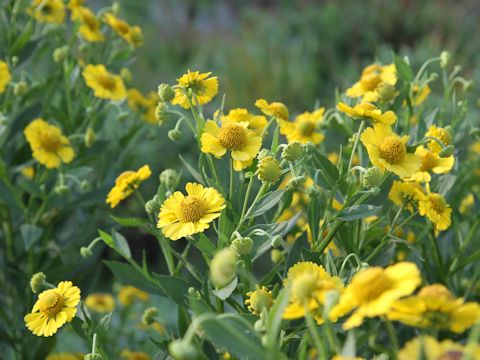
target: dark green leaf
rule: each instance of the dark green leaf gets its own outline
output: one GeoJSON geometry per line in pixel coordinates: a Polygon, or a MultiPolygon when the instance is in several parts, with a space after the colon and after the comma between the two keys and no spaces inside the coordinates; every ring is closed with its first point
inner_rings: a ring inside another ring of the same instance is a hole
{"type": "Polygon", "coordinates": [[[407,82],[411,82],[414,78],[414,74],[409,64],[402,58],[394,54],[394,62],[397,72],[398,76],[404,81],[407,82]]]}
{"type": "Polygon", "coordinates": [[[256,217],[262,215],[279,203],[284,194],[284,190],[278,189],[268,194],[261,198],[251,211],[250,210],[245,218],[256,217]]]}
{"type": "Polygon", "coordinates": [[[24,244],[26,249],[29,250],[34,243],[40,239],[43,233],[43,229],[35,225],[31,224],[23,224],[20,226],[20,230],[24,244]]]}
{"type": "Polygon", "coordinates": [[[152,294],[164,295],[163,291],[160,288],[156,282],[150,279],[143,273],[132,265],[115,261],[104,261],[104,262],[118,279],[125,284],[131,285],[152,294]]]}
{"type": "Polygon", "coordinates": [[[123,218],[110,215],[111,218],[117,223],[123,226],[130,227],[140,227],[148,223],[147,219],[135,217],[123,218]]]}
{"type": "Polygon", "coordinates": [[[343,209],[338,215],[339,220],[347,221],[351,221],[367,217],[376,214],[383,206],[377,206],[364,204],[362,205],[354,205],[350,207],[343,209]]]}

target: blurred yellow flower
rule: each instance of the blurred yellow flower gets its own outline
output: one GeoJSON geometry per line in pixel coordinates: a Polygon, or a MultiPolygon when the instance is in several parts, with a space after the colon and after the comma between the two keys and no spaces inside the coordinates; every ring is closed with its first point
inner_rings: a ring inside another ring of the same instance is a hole
{"type": "Polygon", "coordinates": [[[11,80],[11,75],[9,69],[8,64],[3,61],[0,60],[0,94],[4,92],[5,92],[6,87],[11,80]]]}
{"type": "Polygon", "coordinates": [[[353,118],[366,119],[371,120],[374,124],[377,123],[387,125],[392,125],[397,121],[397,117],[393,111],[387,111],[384,113],[378,108],[374,105],[370,103],[361,103],[351,107],[341,102],[337,105],[337,109],[342,112],[353,118]]]}
{"type": "Polygon", "coordinates": [[[148,293],[144,291],[129,285],[121,287],[118,295],[118,299],[121,304],[125,306],[130,306],[137,300],[144,302],[148,300],[149,299],[149,295],[148,293]]]}
{"type": "Polygon", "coordinates": [[[425,193],[419,201],[419,211],[420,215],[425,216],[434,224],[436,230],[442,231],[448,229],[451,224],[451,216],[452,210],[445,200],[443,196],[437,193],[431,193],[429,190],[426,195],[425,193]]]}
{"type": "Polygon", "coordinates": [[[325,109],[323,107],[311,112],[305,112],[297,116],[293,122],[287,121],[280,121],[280,133],[286,136],[288,143],[297,142],[304,144],[310,142],[314,144],[320,144],[324,139],[324,135],[318,132],[318,125],[322,122],[325,109]]]}
{"type": "Polygon", "coordinates": [[[241,108],[231,109],[228,114],[221,117],[221,122],[237,122],[241,123],[246,122],[248,123],[248,128],[253,131],[256,135],[260,136],[264,129],[267,124],[267,120],[265,116],[260,115],[256,115],[249,113],[247,109],[241,108]]]}
{"type": "Polygon", "coordinates": [[[35,177],[35,170],[33,166],[29,166],[22,168],[22,170],[21,171],[22,175],[31,180],[35,177]]]}
{"type": "Polygon", "coordinates": [[[425,336],[421,337],[418,337],[406,343],[404,347],[398,352],[398,360],[411,360],[415,359],[432,360],[456,360],[465,359],[468,357],[471,359],[480,359],[480,346],[477,344],[472,344],[464,345],[448,340],[438,341],[434,338],[430,336],[425,336]]]}
{"type": "Polygon", "coordinates": [[[220,128],[215,121],[209,120],[205,124],[201,139],[201,152],[213,154],[217,158],[222,158],[229,150],[233,161],[233,166],[236,171],[240,171],[252,164],[254,159],[258,153],[260,149],[262,141],[261,137],[248,128],[248,122],[242,122],[230,121],[222,122],[220,128]]]}
{"type": "Polygon", "coordinates": [[[65,6],[63,0],[32,0],[32,4],[28,10],[29,14],[31,15],[39,22],[45,23],[60,24],[64,22],[65,14],[65,6]]]}
{"type": "Polygon", "coordinates": [[[428,84],[427,84],[420,88],[419,84],[414,84],[412,88],[412,102],[414,106],[418,106],[422,104],[428,97],[431,92],[431,89],[428,84]]]}
{"type": "Polygon", "coordinates": [[[389,319],[399,321],[411,326],[421,328],[448,330],[458,333],[462,333],[476,323],[480,321],[480,305],[475,302],[469,302],[465,303],[463,298],[456,299],[445,286],[438,284],[434,284],[423,287],[417,295],[396,301],[392,304],[392,308],[388,315],[389,319]]]}
{"type": "Polygon", "coordinates": [[[29,143],[32,151],[32,156],[41,164],[49,168],[55,168],[59,167],[61,163],[70,163],[73,159],[75,154],[73,149],[70,145],[68,138],[63,135],[61,129],[48,123],[42,119],[34,119],[24,130],[24,134],[28,143],[29,143]]]}
{"type": "Polygon", "coordinates": [[[355,310],[342,327],[346,330],[360,326],[365,317],[368,318],[388,314],[394,301],[404,296],[409,295],[416,289],[421,282],[421,278],[419,270],[414,263],[406,262],[401,262],[385,268],[377,267],[371,267],[356,273],[342,295],[339,302],[332,310],[330,316],[334,318],[344,315],[353,310],[355,310]]]}
{"type": "Polygon", "coordinates": [[[138,26],[133,26],[129,25],[126,21],[120,19],[111,13],[105,13],[104,18],[105,22],[121,37],[127,42],[131,45],[137,47],[141,46],[143,43],[143,34],[142,29],[138,26]]]}
{"type": "Polygon", "coordinates": [[[115,309],[115,302],[114,298],[110,294],[98,293],[94,293],[87,296],[84,301],[86,307],[90,309],[100,313],[111,312],[115,309]]]}
{"type": "Polygon", "coordinates": [[[181,88],[175,88],[175,95],[171,103],[174,105],[179,105],[187,110],[193,105],[203,105],[210,102],[217,94],[219,85],[217,76],[210,77],[211,72],[205,73],[201,73],[197,71],[192,72],[189,69],[186,74],[177,79],[178,86],[181,88]]]}
{"type": "Polygon", "coordinates": [[[89,8],[81,6],[73,6],[72,9],[72,13],[71,17],[73,21],[77,21],[80,23],[79,32],[82,37],[87,41],[92,42],[99,42],[104,41],[104,37],[101,31],[101,24],[95,15],[89,8]]]}
{"type": "Polygon", "coordinates": [[[374,125],[374,128],[368,128],[364,130],[361,136],[361,140],[363,144],[367,149],[370,160],[372,164],[383,170],[387,170],[394,173],[402,178],[407,178],[413,175],[421,167],[421,161],[418,155],[407,153],[406,144],[409,138],[409,135],[401,136],[394,133],[390,126],[382,125],[374,125]]]}
{"type": "Polygon", "coordinates": [[[415,154],[419,156],[421,160],[421,164],[420,169],[407,180],[411,180],[419,182],[431,182],[431,177],[430,172],[437,174],[444,174],[449,172],[452,168],[454,164],[455,160],[453,155],[445,158],[441,157],[436,153],[422,146],[418,146],[415,151],[415,154]]]}
{"type": "Polygon", "coordinates": [[[121,358],[128,360],[150,360],[150,356],[143,352],[136,352],[125,349],[120,353],[121,358]]]}
{"type": "Polygon", "coordinates": [[[123,100],[127,95],[124,83],[121,77],[108,72],[104,65],[94,65],[90,64],[85,67],[82,73],[83,76],[88,87],[89,87],[93,90],[96,97],[105,99],[116,100],[123,100]]]}
{"type": "Polygon", "coordinates": [[[388,196],[391,201],[398,206],[404,208],[409,211],[413,213],[414,210],[418,205],[419,200],[423,198],[423,190],[418,183],[412,182],[394,181],[391,188],[388,196]]]}
{"type": "Polygon", "coordinates": [[[84,354],[82,353],[54,353],[56,354],[51,354],[46,357],[45,360],[83,360],[84,358],[84,354]]]}
{"type": "Polygon", "coordinates": [[[274,116],[279,120],[288,121],[289,116],[289,112],[287,106],[280,102],[275,102],[269,103],[264,99],[259,99],[255,101],[255,106],[261,110],[265,115],[270,116],[274,116]]]}
{"type": "Polygon", "coordinates": [[[128,97],[127,99],[129,107],[135,112],[138,112],[144,120],[151,124],[157,124],[158,122],[155,115],[155,110],[159,100],[158,94],[154,92],[150,92],[145,96],[137,89],[132,88],[127,91],[128,97]]]}
{"type": "Polygon", "coordinates": [[[397,80],[396,72],[396,68],[394,64],[391,64],[383,66],[377,64],[373,64],[366,67],[362,72],[360,80],[351,87],[346,90],[346,95],[349,97],[362,97],[362,101],[372,102],[379,101],[380,97],[378,90],[382,84],[395,85],[397,80]]]}
{"type": "Polygon", "coordinates": [[[115,186],[112,188],[107,196],[106,203],[110,204],[111,208],[115,208],[119,203],[131,195],[140,185],[140,184],[151,176],[151,168],[147,165],[145,165],[136,171],[129,170],[122,173],[116,178],[115,182],[115,186]]]}
{"type": "Polygon", "coordinates": [[[56,333],[58,329],[66,323],[71,321],[74,317],[77,311],[77,306],[80,300],[80,289],[72,284],[70,281],[61,281],[56,288],[47,290],[39,294],[37,302],[33,306],[31,313],[27,314],[24,318],[27,328],[36,335],[48,337],[56,333]]]}
{"type": "MultiPolygon", "coordinates": [[[[431,137],[435,138],[439,140],[446,146],[450,145],[452,142],[452,138],[449,130],[445,128],[438,127],[434,125],[432,125],[428,130],[425,135],[427,137],[431,137]]],[[[432,151],[436,153],[439,153],[442,149],[441,145],[436,141],[434,140],[430,140],[428,144],[428,148],[432,151]]]]}
{"type": "Polygon", "coordinates": [[[474,202],[474,196],[472,192],[462,199],[462,200],[459,207],[459,211],[461,214],[465,214],[471,210],[472,208],[473,210],[474,202]]]}
{"type": "Polygon", "coordinates": [[[272,292],[268,290],[265,286],[256,285],[256,289],[247,293],[246,295],[245,304],[250,312],[259,316],[263,309],[268,310],[273,304],[272,292]]]}
{"type": "Polygon", "coordinates": [[[187,196],[178,191],[165,200],[161,207],[157,227],[162,229],[163,234],[171,240],[175,240],[201,232],[209,228],[212,221],[220,216],[221,212],[225,207],[225,201],[221,194],[214,188],[204,188],[201,184],[191,183],[187,183],[186,188],[187,196]]]}

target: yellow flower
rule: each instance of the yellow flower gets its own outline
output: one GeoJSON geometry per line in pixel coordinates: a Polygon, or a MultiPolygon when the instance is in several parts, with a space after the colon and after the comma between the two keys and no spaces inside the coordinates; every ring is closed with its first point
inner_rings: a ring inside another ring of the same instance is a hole
{"type": "Polygon", "coordinates": [[[127,94],[122,78],[107,71],[104,65],[90,65],[92,64],[86,66],[82,73],[88,87],[89,87],[93,90],[96,97],[113,100],[121,100],[125,98],[127,94]]]}
{"type": "Polygon", "coordinates": [[[221,194],[214,188],[204,188],[201,184],[187,183],[186,188],[187,196],[178,191],[165,200],[161,207],[157,227],[162,229],[163,234],[171,240],[175,240],[201,232],[209,228],[212,221],[220,216],[221,212],[225,207],[225,201],[221,194]]]}
{"type": "Polygon", "coordinates": [[[304,144],[310,142],[314,144],[318,144],[324,140],[324,135],[318,132],[317,133],[318,125],[323,121],[324,107],[311,112],[305,112],[297,116],[293,122],[287,121],[280,121],[280,133],[286,136],[288,143],[297,142],[304,144]]]}
{"type": "Polygon", "coordinates": [[[346,90],[346,95],[349,97],[362,97],[362,101],[372,102],[379,101],[379,88],[381,84],[395,85],[397,79],[396,72],[396,68],[394,64],[386,65],[384,66],[373,64],[365,68],[362,73],[360,80],[353,85],[353,86],[346,90]]]}
{"type": "Polygon", "coordinates": [[[139,26],[133,26],[129,25],[126,21],[119,19],[114,15],[110,13],[106,13],[104,17],[105,22],[121,37],[127,42],[131,45],[137,47],[141,46],[143,43],[143,32],[139,26]]]}
{"type": "Polygon", "coordinates": [[[388,314],[394,301],[413,292],[421,282],[420,271],[414,263],[405,262],[401,262],[386,268],[376,267],[367,268],[355,274],[350,283],[341,297],[339,303],[332,310],[330,316],[334,318],[345,314],[354,309],[354,312],[344,324],[343,327],[346,330],[357,327],[361,324],[365,317],[373,317],[388,314]]]}
{"type": "Polygon", "coordinates": [[[151,124],[157,124],[158,122],[155,115],[155,110],[159,100],[158,94],[152,91],[146,97],[138,90],[133,88],[128,90],[128,105],[132,110],[141,114],[142,118],[151,124]]]}
{"type": "Polygon", "coordinates": [[[387,317],[392,320],[397,320],[413,327],[424,328],[448,330],[458,333],[462,333],[480,320],[480,304],[473,302],[469,302],[465,303],[463,298],[456,299],[445,286],[438,284],[434,284],[423,287],[417,295],[396,301],[392,306],[392,309],[387,317]]]}
{"type": "Polygon", "coordinates": [[[264,129],[267,124],[267,120],[265,116],[259,115],[254,115],[248,112],[248,110],[243,108],[237,108],[231,110],[228,114],[221,117],[221,122],[236,122],[240,123],[247,122],[248,124],[248,128],[254,132],[257,136],[261,135],[264,129]]]}
{"type": "Polygon", "coordinates": [[[430,172],[437,174],[444,174],[449,172],[452,168],[454,164],[455,160],[453,155],[445,158],[440,157],[438,154],[422,146],[418,146],[415,151],[415,154],[419,156],[421,160],[421,165],[419,169],[412,177],[406,180],[411,180],[419,182],[431,182],[431,177],[430,172]]]}
{"type": "Polygon", "coordinates": [[[60,24],[64,22],[65,14],[65,6],[62,0],[32,0],[32,6],[28,9],[28,13],[31,15],[39,22],[45,23],[60,24]]]}
{"type": "Polygon", "coordinates": [[[129,197],[140,185],[140,184],[151,176],[151,168],[147,165],[145,165],[136,171],[126,171],[121,174],[116,178],[115,182],[115,186],[112,188],[107,196],[106,203],[110,204],[111,208],[115,208],[121,201],[129,197]]]}
{"type": "Polygon", "coordinates": [[[428,84],[424,85],[421,89],[418,84],[414,84],[412,88],[413,96],[412,102],[414,106],[418,106],[422,104],[428,97],[431,92],[431,89],[428,84]]]}
{"type": "Polygon", "coordinates": [[[418,337],[406,343],[406,345],[398,352],[398,360],[411,360],[415,359],[434,360],[457,360],[464,359],[470,356],[470,359],[480,359],[480,346],[477,344],[467,345],[465,346],[450,340],[438,341],[435,338],[428,336],[418,337]]]}
{"type": "Polygon", "coordinates": [[[79,32],[82,37],[87,41],[92,42],[99,42],[104,41],[104,37],[101,31],[101,24],[94,14],[89,8],[81,6],[76,6],[72,8],[72,15],[71,17],[73,21],[77,21],[80,23],[79,32]]]}
{"type": "Polygon", "coordinates": [[[471,193],[464,198],[462,200],[460,204],[459,211],[461,214],[465,214],[470,211],[473,207],[474,203],[474,195],[471,193]]]}
{"type": "Polygon", "coordinates": [[[265,286],[256,285],[256,289],[247,293],[247,297],[245,301],[245,305],[247,305],[249,311],[259,316],[263,309],[267,310],[271,307],[273,303],[272,292],[268,290],[265,286]]]}
{"type": "MultiPolygon", "coordinates": [[[[452,138],[450,133],[449,130],[432,125],[428,130],[424,136],[433,137],[439,140],[446,146],[450,145],[452,142],[452,138]]],[[[428,144],[429,149],[435,153],[439,153],[442,149],[442,148],[438,142],[434,140],[430,140],[428,144]]]]}
{"type": "Polygon", "coordinates": [[[118,295],[118,299],[121,304],[125,306],[130,306],[137,300],[144,302],[146,302],[149,298],[149,294],[146,292],[132,286],[128,285],[127,286],[123,286],[121,287],[118,295]]]}
{"type": "Polygon", "coordinates": [[[401,136],[395,134],[389,126],[381,125],[374,125],[374,128],[368,128],[364,130],[361,136],[361,140],[363,144],[367,149],[370,160],[372,164],[383,170],[387,170],[394,173],[403,179],[411,176],[421,167],[421,161],[418,155],[407,153],[406,144],[409,138],[409,135],[401,136]]]}
{"type": "Polygon", "coordinates": [[[411,182],[394,181],[391,188],[388,196],[391,201],[399,207],[403,207],[409,211],[413,213],[414,209],[417,207],[419,200],[423,198],[423,190],[418,183],[411,182]]]}
{"type": "Polygon", "coordinates": [[[22,175],[31,180],[34,179],[35,175],[35,170],[33,166],[29,166],[22,168],[22,170],[21,171],[22,175]]]}
{"type": "Polygon", "coordinates": [[[322,323],[320,306],[321,307],[325,304],[326,296],[329,291],[334,291],[343,292],[343,284],[340,278],[333,276],[326,272],[323,266],[310,262],[299,262],[289,268],[287,277],[284,281],[284,286],[291,286],[290,304],[285,308],[282,318],[290,320],[304,317],[307,311],[316,313],[317,322],[322,323]]]}
{"type": "Polygon", "coordinates": [[[360,357],[356,357],[341,355],[336,355],[330,360],[364,360],[364,358],[360,357]]]}
{"type": "Polygon", "coordinates": [[[419,202],[419,211],[420,215],[425,216],[434,224],[436,230],[442,231],[448,229],[451,224],[451,216],[452,210],[445,200],[443,196],[437,193],[431,193],[429,190],[428,193],[423,195],[419,202]]]}
{"type": "Polygon", "coordinates": [[[70,145],[68,138],[63,135],[61,129],[48,123],[42,119],[34,119],[24,130],[24,134],[28,143],[29,143],[32,151],[32,156],[40,163],[48,168],[55,168],[59,167],[61,163],[70,163],[73,159],[75,154],[73,149],[70,145]]]}
{"type": "Polygon", "coordinates": [[[128,360],[150,360],[150,358],[146,353],[142,352],[135,352],[125,349],[120,353],[121,358],[128,360]]]}
{"type": "Polygon", "coordinates": [[[341,102],[337,105],[337,109],[342,112],[353,118],[366,119],[370,120],[375,124],[393,125],[396,121],[397,117],[393,111],[387,111],[384,113],[378,108],[374,105],[370,103],[361,103],[354,106],[353,108],[341,102]]]}
{"type": "Polygon", "coordinates": [[[220,128],[215,121],[208,120],[204,126],[204,130],[201,136],[201,152],[213,154],[216,158],[220,158],[224,156],[228,150],[230,150],[234,168],[236,171],[240,171],[252,164],[261,147],[262,140],[260,136],[255,134],[253,131],[248,129],[248,122],[240,122],[230,121],[222,122],[220,128]]]}
{"type": "Polygon", "coordinates": [[[4,92],[5,92],[6,87],[11,80],[11,76],[7,63],[4,62],[0,60],[0,94],[4,92]]]}
{"type": "Polygon", "coordinates": [[[84,302],[86,306],[90,309],[100,313],[111,312],[115,309],[115,301],[113,297],[109,294],[98,293],[94,293],[87,296],[84,302]]]}
{"type": "Polygon", "coordinates": [[[205,73],[201,73],[197,71],[192,72],[189,69],[188,72],[177,79],[178,86],[181,88],[175,88],[175,96],[171,102],[174,105],[179,105],[188,110],[192,105],[203,105],[210,102],[217,94],[219,85],[217,77],[210,77],[211,72],[205,73]]]}
{"type": "Polygon", "coordinates": [[[480,140],[478,140],[474,142],[469,146],[469,150],[476,154],[480,154],[480,140]]]}
{"type": "Polygon", "coordinates": [[[47,360],[83,360],[84,358],[84,354],[82,353],[57,353],[49,355],[44,359],[47,360]]]}
{"type": "Polygon", "coordinates": [[[289,116],[289,112],[287,107],[283,103],[279,102],[275,102],[269,103],[263,99],[259,99],[255,101],[255,106],[261,110],[265,115],[275,117],[280,120],[288,121],[289,116]]]}
{"type": "Polygon", "coordinates": [[[56,333],[58,329],[66,323],[72,321],[77,311],[77,305],[80,300],[80,289],[72,284],[70,281],[61,281],[56,288],[47,290],[39,294],[37,302],[33,306],[31,313],[27,314],[24,318],[27,328],[36,335],[48,337],[56,333]]]}

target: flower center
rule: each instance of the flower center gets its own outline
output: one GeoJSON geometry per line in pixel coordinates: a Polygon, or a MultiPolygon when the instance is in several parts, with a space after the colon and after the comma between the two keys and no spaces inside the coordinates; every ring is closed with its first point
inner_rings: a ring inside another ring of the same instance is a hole
{"type": "Polygon", "coordinates": [[[450,350],[440,355],[437,359],[438,360],[462,360],[464,355],[462,351],[458,350],[450,350]]]}
{"type": "Polygon", "coordinates": [[[41,144],[41,147],[45,149],[48,152],[53,152],[51,153],[57,152],[57,151],[61,146],[61,140],[57,133],[51,130],[46,130],[39,135],[39,140],[41,144]]]}
{"type": "Polygon", "coordinates": [[[101,86],[110,91],[112,91],[115,89],[116,85],[115,79],[112,75],[108,74],[101,74],[98,78],[98,80],[101,85],[101,86]]]}
{"type": "Polygon", "coordinates": [[[381,78],[378,74],[374,73],[373,73],[366,75],[362,76],[361,80],[360,80],[362,85],[367,91],[371,91],[375,90],[377,86],[382,82],[381,78]]]}
{"type": "Polygon", "coordinates": [[[50,4],[46,4],[42,6],[40,10],[44,15],[49,15],[53,13],[53,9],[51,5],[50,4]]]}
{"type": "Polygon", "coordinates": [[[315,123],[310,121],[303,121],[298,124],[298,130],[302,136],[306,137],[309,136],[315,131],[316,127],[315,123]]]}
{"type": "Polygon", "coordinates": [[[420,170],[423,171],[428,171],[435,167],[437,163],[437,160],[435,156],[432,152],[429,151],[425,153],[425,155],[421,158],[421,162],[422,162],[420,170]]]}
{"type": "Polygon", "coordinates": [[[383,142],[379,146],[379,151],[380,157],[387,161],[390,164],[397,164],[401,162],[405,158],[406,152],[406,147],[397,137],[393,136],[388,136],[383,139],[383,142]]]}
{"type": "Polygon", "coordinates": [[[369,301],[377,299],[381,295],[386,291],[390,289],[391,285],[390,278],[384,273],[383,269],[379,268],[371,268],[364,270],[361,274],[358,279],[359,291],[361,298],[365,301],[369,301]]]}
{"type": "Polygon", "coordinates": [[[294,298],[302,302],[307,302],[312,296],[317,287],[318,278],[313,274],[305,273],[296,278],[293,282],[292,287],[292,294],[294,298]]]}
{"type": "Polygon", "coordinates": [[[97,29],[98,25],[98,24],[95,17],[88,13],[83,15],[83,21],[87,26],[89,29],[93,31],[97,29]]]}
{"type": "Polygon", "coordinates": [[[47,290],[39,300],[39,307],[41,312],[49,317],[52,317],[58,314],[61,310],[63,306],[64,302],[64,297],[58,293],[53,289],[47,290]]]}
{"type": "Polygon", "coordinates": [[[439,194],[430,194],[428,197],[429,202],[431,207],[435,212],[439,214],[443,213],[446,208],[446,203],[443,197],[439,194]]]}
{"type": "Polygon", "coordinates": [[[241,125],[235,124],[225,124],[220,130],[218,138],[222,146],[228,149],[235,150],[239,150],[245,147],[247,140],[247,135],[245,129],[241,125]]]}
{"type": "Polygon", "coordinates": [[[182,202],[180,207],[178,216],[181,221],[185,223],[192,222],[196,222],[200,220],[206,213],[206,207],[204,201],[194,196],[187,196],[182,202]]]}

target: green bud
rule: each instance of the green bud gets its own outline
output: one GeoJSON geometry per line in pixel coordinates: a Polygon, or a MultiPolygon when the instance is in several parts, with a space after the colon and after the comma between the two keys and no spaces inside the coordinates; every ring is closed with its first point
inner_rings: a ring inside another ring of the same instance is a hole
{"type": "Polygon", "coordinates": [[[377,87],[376,91],[378,92],[379,96],[379,100],[382,102],[388,102],[392,101],[395,97],[396,95],[396,91],[395,86],[387,83],[382,83],[377,87]]]}
{"type": "Polygon", "coordinates": [[[181,131],[176,129],[173,129],[169,131],[168,134],[169,139],[173,141],[177,141],[181,139],[182,138],[182,134],[181,131]]]}
{"type": "Polygon", "coordinates": [[[112,5],[112,13],[117,16],[120,11],[120,4],[118,2],[114,2],[112,5]]]}
{"type": "Polygon", "coordinates": [[[159,174],[159,179],[160,183],[164,184],[167,188],[172,188],[176,186],[179,180],[180,176],[180,175],[176,170],[172,169],[166,169],[159,174]]]}
{"type": "Polygon", "coordinates": [[[441,150],[439,154],[440,157],[445,158],[453,155],[455,151],[455,147],[452,145],[448,145],[441,150]]]}
{"type": "Polygon", "coordinates": [[[159,97],[162,102],[170,102],[175,96],[175,92],[172,87],[168,84],[167,84],[163,83],[165,84],[160,84],[158,87],[158,93],[159,97]]]}
{"type": "Polygon", "coordinates": [[[281,168],[278,160],[271,156],[267,156],[260,159],[258,166],[257,173],[259,179],[264,183],[268,183],[273,184],[278,181],[281,175],[281,168]]]}
{"type": "Polygon", "coordinates": [[[305,180],[305,176],[301,175],[299,176],[297,176],[291,179],[290,180],[287,185],[288,188],[291,189],[295,188],[302,184],[305,180]]]}
{"type": "Polygon", "coordinates": [[[81,43],[78,48],[79,52],[81,53],[85,53],[90,49],[90,45],[87,43],[81,43]]]}
{"type": "Polygon", "coordinates": [[[229,246],[239,255],[244,255],[249,254],[253,246],[253,241],[250,237],[246,237],[244,238],[238,238],[232,241],[231,245],[229,246]]]}
{"type": "Polygon", "coordinates": [[[158,122],[158,125],[161,126],[167,121],[168,117],[168,107],[167,103],[163,102],[159,102],[156,107],[155,110],[155,117],[158,122]]]}
{"type": "Polygon", "coordinates": [[[285,260],[285,256],[283,252],[281,250],[277,249],[273,249],[272,251],[271,249],[271,259],[274,264],[280,264],[284,262],[285,260]]]}
{"type": "Polygon", "coordinates": [[[368,168],[366,172],[363,174],[362,181],[363,186],[366,188],[378,187],[382,181],[383,177],[383,171],[379,168],[375,166],[368,168]]]}
{"type": "Polygon", "coordinates": [[[33,293],[38,293],[43,289],[46,278],[46,275],[42,272],[38,272],[31,277],[30,284],[31,289],[33,293]]]}
{"type": "Polygon", "coordinates": [[[273,248],[277,248],[281,246],[283,243],[283,238],[279,235],[277,235],[273,237],[271,241],[271,245],[273,248]]]}
{"type": "Polygon", "coordinates": [[[282,153],[282,159],[284,159],[290,162],[293,162],[301,159],[303,155],[303,150],[302,145],[298,142],[294,142],[289,144],[284,149],[282,153]]]}
{"type": "Polygon", "coordinates": [[[11,59],[12,67],[16,67],[19,61],[19,58],[16,56],[12,56],[11,59]]]}
{"type": "Polygon", "coordinates": [[[100,354],[96,354],[91,353],[84,355],[84,360],[101,360],[103,359],[101,355],[100,354]]]}
{"type": "Polygon", "coordinates": [[[158,311],[157,308],[153,307],[150,307],[146,309],[145,310],[142,317],[142,323],[146,325],[150,325],[155,321],[155,317],[158,315],[158,311]]]}
{"type": "Polygon", "coordinates": [[[80,253],[82,257],[86,258],[92,256],[93,254],[93,252],[87,247],[81,247],[80,249],[80,253]]]}
{"type": "Polygon", "coordinates": [[[145,203],[145,211],[149,214],[153,214],[157,213],[160,209],[161,204],[159,203],[158,199],[158,195],[155,195],[153,198],[145,203]]]}
{"type": "Polygon", "coordinates": [[[127,68],[122,68],[120,72],[120,75],[124,82],[129,83],[132,81],[132,76],[131,71],[127,68]]]}
{"type": "Polygon", "coordinates": [[[81,180],[80,186],[80,190],[84,192],[89,191],[91,187],[89,182],[87,180],[83,180],[82,182],[81,180]]]}
{"type": "Polygon", "coordinates": [[[67,57],[69,53],[69,50],[67,46],[63,46],[54,50],[53,55],[54,62],[59,63],[64,61],[67,57]]]}
{"type": "Polygon", "coordinates": [[[28,85],[25,81],[21,81],[17,83],[16,83],[13,91],[15,96],[20,97],[21,97],[27,93],[29,89],[28,85]]]}
{"type": "Polygon", "coordinates": [[[197,350],[194,345],[190,342],[182,339],[178,339],[173,341],[169,344],[168,349],[170,356],[175,360],[194,360],[199,359],[199,355],[197,350]]]}
{"type": "Polygon", "coordinates": [[[448,66],[451,60],[451,53],[447,51],[442,51],[442,53],[440,55],[440,66],[444,69],[448,66]]]}
{"type": "Polygon", "coordinates": [[[474,84],[473,80],[470,80],[466,81],[463,85],[463,90],[464,92],[468,92],[472,90],[474,85],[474,84]]]}
{"type": "Polygon", "coordinates": [[[122,112],[117,115],[117,120],[121,122],[122,122],[126,121],[129,117],[129,113],[125,112],[122,112]]]}
{"type": "Polygon", "coordinates": [[[90,126],[86,131],[84,135],[84,143],[87,148],[90,148],[93,144],[95,141],[96,135],[94,131],[90,126]]]}
{"type": "Polygon", "coordinates": [[[66,194],[70,191],[69,187],[64,184],[58,184],[54,189],[55,193],[61,196],[66,194]]]}
{"type": "Polygon", "coordinates": [[[232,281],[236,274],[236,270],[237,256],[234,250],[229,248],[225,248],[216,253],[210,264],[210,277],[213,285],[217,288],[222,288],[229,284],[232,281]]]}

